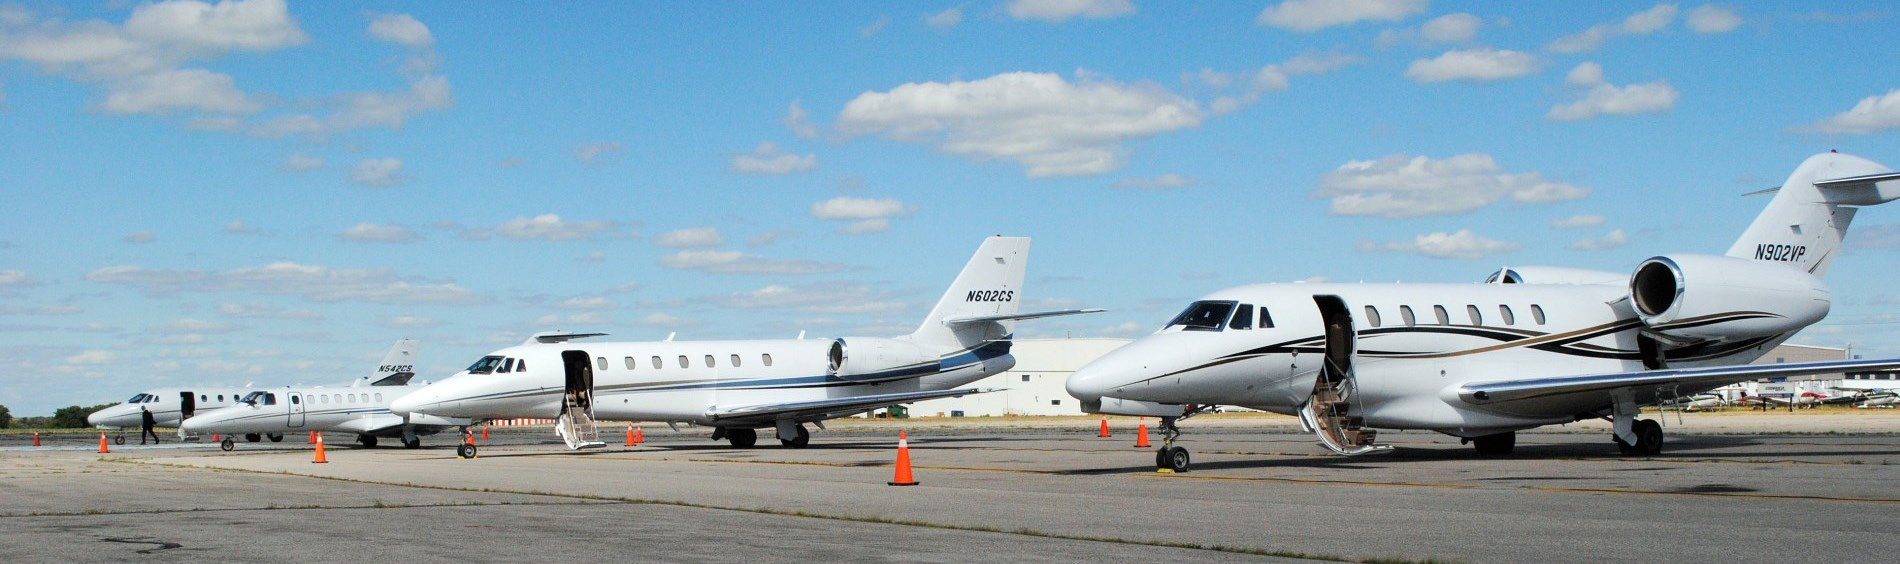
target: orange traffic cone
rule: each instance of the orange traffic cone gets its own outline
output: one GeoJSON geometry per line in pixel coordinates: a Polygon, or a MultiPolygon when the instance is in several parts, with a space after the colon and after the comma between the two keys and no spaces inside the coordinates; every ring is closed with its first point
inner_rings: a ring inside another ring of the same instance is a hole
{"type": "Polygon", "coordinates": [[[626,436],[624,446],[627,447],[632,447],[636,445],[633,428],[631,424],[629,424],[626,431],[626,436]]]}
{"type": "Polygon", "coordinates": [[[633,440],[635,445],[642,444],[644,440],[643,428],[636,426],[633,440]]]}
{"type": "Polygon", "coordinates": [[[900,439],[897,452],[894,479],[887,484],[893,486],[912,486],[920,484],[913,479],[906,432],[900,430],[900,439]]]}
{"type": "Polygon", "coordinates": [[[465,432],[464,436],[465,438],[465,444],[471,445],[475,444],[474,440],[474,436],[472,432],[465,432]]]}
{"type": "Polygon", "coordinates": [[[1134,446],[1137,448],[1147,448],[1151,446],[1149,441],[1147,429],[1145,422],[1145,418],[1142,418],[1138,426],[1138,437],[1134,446]]]}
{"type": "Polygon", "coordinates": [[[110,453],[107,443],[106,433],[101,432],[100,437],[99,448],[98,453],[110,453]]]}
{"type": "Polygon", "coordinates": [[[482,441],[487,442],[489,439],[489,428],[485,425],[482,430],[482,441]]]}
{"type": "Polygon", "coordinates": [[[318,441],[318,434],[314,431],[310,431],[307,436],[307,444],[316,444],[318,441]]]}
{"type": "Polygon", "coordinates": [[[321,434],[311,433],[314,438],[314,442],[316,446],[313,463],[327,463],[324,444],[321,434]]]}
{"type": "Polygon", "coordinates": [[[1099,433],[1097,437],[1104,438],[1112,437],[1109,428],[1106,415],[1104,415],[1101,420],[1099,433]]]}
{"type": "Polygon", "coordinates": [[[220,434],[214,433],[212,440],[213,443],[221,443],[221,438],[220,434]]]}
{"type": "Polygon", "coordinates": [[[33,445],[36,447],[41,446],[41,442],[39,434],[40,433],[34,432],[33,445]]]}

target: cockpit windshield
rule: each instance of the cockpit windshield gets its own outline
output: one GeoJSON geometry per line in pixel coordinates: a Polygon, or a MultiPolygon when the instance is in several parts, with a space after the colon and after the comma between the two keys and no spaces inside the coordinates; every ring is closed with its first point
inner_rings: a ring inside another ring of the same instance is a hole
{"type": "Polygon", "coordinates": [[[258,399],[265,393],[260,391],[253,391],[243,397],[238,402],[253,405],[253,406],[257,405],[258,399]]]}
{"type": "Polygon", "coordinates": [[[127,400],[125,403],[131,404],[142,403],[148,395],[144,393],[139,393],[127,400]]]}
{"type": "Polygon", "coordinates": [[[1167,325],[1167,327],[1181,326],[1183,330],[1202,331],[1222,331],[1225,323],[1237,304],[1235,301],[1198,301],[1191,304],[1186,309],[1167,325]]]}
{"type": "Polygon", "coordinates": [[[486,374],[493,373],[504,359],[502,356],[485,356],[467,368],[467,372],[473,374],[486,374]]]}

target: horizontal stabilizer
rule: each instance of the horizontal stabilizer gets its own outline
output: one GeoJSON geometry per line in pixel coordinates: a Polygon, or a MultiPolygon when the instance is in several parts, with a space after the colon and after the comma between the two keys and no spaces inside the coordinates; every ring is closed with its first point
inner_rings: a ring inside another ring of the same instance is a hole
{"type": "Polygon", "coordinates": [[[947,390],[912,392],[846,397],[810,401],[755,405],[714,409],[707,414],[715,421],[742,420],[770,421],[784,417],[819,416],[868,410],[891,405],[995,391],[995,389],[953,389],[947,390]]]}
{"type": "Polygon", "coordinates": [[[1485,405],[1579,393],[1606,393],[1619,388],[1642,387],[1646,388],[1702,384],[1723,384],[1759,378],[1770,378],[1892,369],[1900,368],[1900,359],[1865,360],[1764,364],[1657,370],[1637,372],[1558,377],[1464,384],[1457,389],[1457,394],[1465,403],[1485,405]]]}
{"type": "Polygon", "coordinates": [[[1894,180],[1900,180],[1900,172],[1884,172],[1886,173],[1871,174],[1814,181],[1813,185],[1823,188],[1832,188],[1862,185],[1894,180]]]}
{"type": "Polygon", "coordinates": [[[1019,320],[1083,314],[1102,312],[1106,310],[1099,308],[1089,308],[1087,309],[1079,309],[997,315],[962,317],[944,320],[945,325],[968,324],[1014,320],[1019,320]]]}

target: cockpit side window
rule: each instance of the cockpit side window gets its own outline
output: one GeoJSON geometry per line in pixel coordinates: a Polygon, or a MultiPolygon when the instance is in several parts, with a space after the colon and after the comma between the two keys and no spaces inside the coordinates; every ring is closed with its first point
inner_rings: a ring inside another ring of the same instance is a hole
{"type": "Polygon", "coordinates": [[[135,394],[124,403],[133,404],[140,403],[144,401],[148,394],[143,393],[135,394]]]}
{"type": "Polygon", "coordinates": [[[1252,328],[1254,306],[1251,304],[1239,304],[1229,323],[1229,328],[1237,330],[1246,330],[1252,328]]]}
{"type": "Polygon", "coordinates": [[[1183,330],[1200,331],[1221,331],[1226,321],[1237,305],[1236,301],[1197,301],[1192,304],[1166,326],[1168,327],[1181,326],[1183,330]]]}
{"type": "Polygon", "coordinates": [[[276,405],[276,396],[272,393],[264,393],[263,398],[263,405],[269,406],[276,405]]]}
{"type": "Polygon", "coordinates": [[[1260,329],[1270,329],[1275,327],[1272,319],[1267,308],[1263,306],[1258,307],[1259,321],[1256,327],[1260,329]]]}
{"type": "Polygon", "coordinates": [[[527,371],[526,363],[524,359],[516,359],[515,364],[515,372],[523,372],[527,371]]]}
{"type": "Polygon", "coordinates": [[[468,373],[475,374],[486,374],[493,373],[497,368],[505,359],[499,356],[484,356],[466,369],[468,373]]]}
{"type": "Polygon", "coordinates": [[[512,359],[504,358],[499,364],[496,370],[497,373],[511,373],[513,364],[512,359]]]}

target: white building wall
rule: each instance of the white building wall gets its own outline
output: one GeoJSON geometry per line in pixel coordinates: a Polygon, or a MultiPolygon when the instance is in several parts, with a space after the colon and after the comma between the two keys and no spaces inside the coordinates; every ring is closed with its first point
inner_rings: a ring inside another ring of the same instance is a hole
{"type": "Polygon", "coordinates": [[[921,402],[911,405],[912,416],[950,416],[955,411],[962,411],[965,417],[1015,415],[1084,415],[1077,400],[1066,392],[1065,383],[1069,375],[1082,366],[1108,352],[1128,343],[1130,339],[1092,338],[1069,339],[1019,339],[1013,343],[1011,351],[1018,361],[1013,369],[979,381],[966,387],[977,388],[999,388],[1003,391],[921,402]]]}

